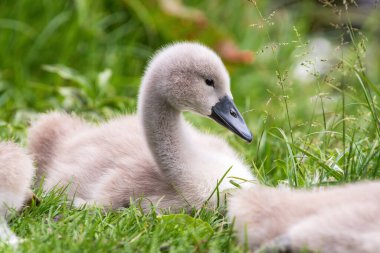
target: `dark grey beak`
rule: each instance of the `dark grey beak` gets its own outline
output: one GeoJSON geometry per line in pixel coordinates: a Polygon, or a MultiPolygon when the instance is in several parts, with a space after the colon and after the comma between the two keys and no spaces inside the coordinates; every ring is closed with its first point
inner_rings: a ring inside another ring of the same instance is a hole
{"type": "Polygon", "coordinates": [[[231,100],[228,96],[224,96],[224,97],[220,99],[218,103],[215,104],[212,108],[212,113],[210,117],[220,124],[233,132],[248,142],[252,141],[253,137],[245,122],[243,118],[236,107],[232,99],[231,100]]]}

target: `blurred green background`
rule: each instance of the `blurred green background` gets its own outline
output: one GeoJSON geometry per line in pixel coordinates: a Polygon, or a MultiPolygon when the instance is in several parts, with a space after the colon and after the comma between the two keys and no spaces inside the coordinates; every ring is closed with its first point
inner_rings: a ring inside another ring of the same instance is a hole
{"type": "Polygon", "coordinates": [[[247,145],[211,121],[191,115],[186,115],[197,127],[225,136],[245,158],[262,182],[269,184],[285,183],[295,186],[307,186],[329,182],[338,182],[377,177],[379,164],[378,157],[379,123],[377,119],[380,73],[380,53],[378,49],[380,35],[378,2],[374,1],[341,2],[335,1],[258,1],[236,0],[232,1],[212,0],[156,0],[92,1],[88,0],[60,1],[1,0],[0,5],[0,137],[25,144],[28,124],[39,113],[55,110],[72,112],[94,121],[100,121],[116,115],[135,111],[138,88],[146,63],[156,50],[168,43],[185,40],[195,40],[206,44],[221,54],[231,75],[234,98],[255,136],[254,143],[247,145]]]}

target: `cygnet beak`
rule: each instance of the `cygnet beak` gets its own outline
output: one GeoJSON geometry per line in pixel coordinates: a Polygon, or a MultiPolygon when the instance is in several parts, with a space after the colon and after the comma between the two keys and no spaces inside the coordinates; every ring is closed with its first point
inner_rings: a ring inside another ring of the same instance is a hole
{"type": "Polygon", "coordinates": [[[233,132],[248,142],[251,142],[253,138],[252,134],[248,128],[242,116],[236,107],[232,99],[227,96],[222,97],[212,108],[212,112],[210,117],[220,124],[233,132]]]}

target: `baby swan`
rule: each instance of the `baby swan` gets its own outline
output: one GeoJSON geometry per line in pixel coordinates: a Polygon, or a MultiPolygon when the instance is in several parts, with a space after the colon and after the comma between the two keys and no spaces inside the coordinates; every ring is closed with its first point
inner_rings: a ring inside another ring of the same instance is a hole
{"type": "Polygon", "coordinates": [[[12,208],[18,210],[22,207],[26,200],[30,199],[32,195],[30,188],[32,178],[34,173],[34,169],[31,158],[19,147],[16,144],[9,142],[0,143],[0,243],[3,242],[8,243],[11,245],[16,245],[19,241],[18,237],[8,228],[6,221],[6,215],[9,208],[12,208]]]}
{"type": "MultiPolygon", "coordinates": [[[[37,177],[45,177],[44,188],[48,190],[57,185],[70,185],[69,194],[79,203],[95,203],[108,207],[116,208],[128,206],[131,199],[142,199],[141,204],[145,209],[152,203],[161,208],[170,208],[175,210],[179,208],[200,207],[212,194],[217,185],[220,192],[235,188],[230,182],[231,177],[249,180],[254,180],[249,169],[226,142],[215,136],[200,132],[186,122],[182,116],[181,111],[191,111],[213,119],[246,140],[251,142],[252,136],[243,119],[233,102],[231,93],[229,76],[220,58],[208,48],[196,43],[177,43],[160,50],[153,58],[146,69],[140,89],[137,114],[117,118],[98,126],[91,125],[78,118],[59,113],[46,114],[32,126],[29,132],[29,150],[34,156],[38,165],[37,177]]],[[[215,195],[210,200],[208,205],[215,206],[217,199],[215,195]]]]}
{"type": "Polygon", "coordinates": [[[229,199],[229,217],[235,220],[235,225],[241,242],[247,241],[252,250],[261,247],[257,252],[301,252],[306,248],[312,252],[350,253],[359,252],[375,253],[380,251],[380,220],[378,216],[380,212],[380,203],[379,199],[380,189],[380,182],[364,182],[328,188],[316,191],[277,189],[265,187],[258,187],[237,191],[229,199]]]}

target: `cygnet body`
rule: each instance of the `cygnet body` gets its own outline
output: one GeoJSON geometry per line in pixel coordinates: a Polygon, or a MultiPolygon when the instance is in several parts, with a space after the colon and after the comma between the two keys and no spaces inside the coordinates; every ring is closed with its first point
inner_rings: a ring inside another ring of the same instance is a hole
{"type": "Polygon", "coordinates": [[[299,190],[275,189],[264,187],[258,187],[237,191],[230,197],[228,205],[230,219],[235,221],[235,228],[237,229],[240,240],[249,244],[252,249],[257,249],[261,247],[261,251],[268,252],[301,252],[305,248],[315,252],[344,253],[364,252],[371,253],[380,252],[380,220],[378,216],[380,212],[380,182],[365,182],[313,191],[299,190]]]}
{"type": "MultiPolygon", "coordinates": [[[[210,117],[247,141],[251,141],[252,136],[239,112],[232,101],[229,76],[219,57],[212,51],[206,47],[196,43],[177,43],[160,50],[152,59],[145,72],[140,89],[137,114],[117,118],[96,126],[89,124],[78,118],[66,114],[56,113],[46,114],[31,127],[29,134],[29,149],[36,159],[39,169],[37,175],[40,179],[44,175],[44,188],[49,189],[57,185],[64,186],[70,184],[69,196],[74,196],[77,203],[95,203],[114,208],[129,206],[131,199],[143,198],[149,200],[140,202],[145,209],[152,203],[162,208],[177,208],[200,207],[210,197],[217,186],[220,192],[235,188],[230,182],[233,176],[238,183],[239,179],[254,180],[250,170],[228,144],[218,137],[200,132],[185,121],[181,111],[192,111],[204,116],[210,117]]],[[[214,207],[218,198],[215,193],[209,202],[214,207]]]]}
{"type": "Polygon", "coordinates": [[[10,142],[2,142],[0,145],[0,241],[8,243],[15,246],[19,240],[17,236],[10,230],[6,222],[6,215],[9,209],[14,209],[19,210],[23,205],[32,195],[30,188],[32,178],[34,173],[34,169],[32,159],[26,154],[24,150],[19,147],[15,144],[10,142]]]}

